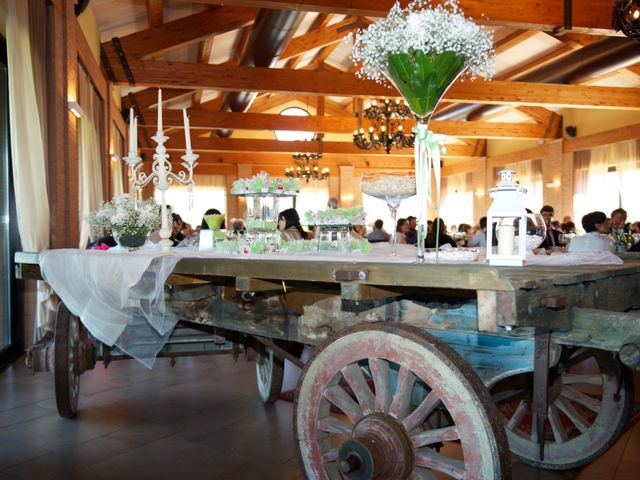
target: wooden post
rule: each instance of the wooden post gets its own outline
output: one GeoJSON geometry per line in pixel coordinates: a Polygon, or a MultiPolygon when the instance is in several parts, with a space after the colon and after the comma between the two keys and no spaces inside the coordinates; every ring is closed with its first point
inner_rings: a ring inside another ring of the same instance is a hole
{"type": "Polygon", "coordinates": [[[77,99],[77,59],[76,36],[77,23],[74,12],[74,0],[60,0],[48,7],[49,50],[47,56],[49,60],[48,70],[49,74],[48,125],[48,188],[51,216],[54,220],[51,231],[51,248],[77,247],[79,243],[80,220],[79,215],[79,173],[77,131],[77,120],[68,109],[68,101],[77,99]]]}

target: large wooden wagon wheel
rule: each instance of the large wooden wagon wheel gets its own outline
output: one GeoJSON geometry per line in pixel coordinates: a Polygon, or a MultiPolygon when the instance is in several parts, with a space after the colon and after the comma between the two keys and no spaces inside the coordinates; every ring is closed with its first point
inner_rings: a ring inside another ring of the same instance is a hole
{"type": "Polygon", "coordinates": [[[80,347],[80,320],[70,312],[66,306],[61,302],[58,307],[55,326],[54,361],[54,382],[57,408],[60,416],[67,418],[76,417],[78,404],[80,371],[79,363],[80,347]]]}
{"type": "Polygon", "coordinates": [[[295,406],[295,433],[300,458],[309,479],[429,479],[442,478],[489,479],[510,478],[510,457],[502,423],[497,410],[482,382],[458,354],[432,336],[416,328],[397,324],[373,323],[348,329],[333,341],[326,343],[306,366],[299,384],[295,406]]]}
{"type": "Polygon", "coordinates": [[[265,403],[272,403],[277,400],[281,392],[284,375],[284,360],[274,355],[272,348],[266,347],[258,354],[256,361],[256,376],[258,389],[261,400],[265,403]]]}
{"type": "Polygon", "coordinates": [[[576,468],[591,462],[609,448],[619,436],[629,416],[633,400],[633,382],[628,370],[620,364],[611,352],[575,347],[564,347],[559,364],[550,371],[549,384],[549,405],[545,433],[544,459],[540,459],[531,406],[533,386],[533,374],[523,374],[510,377],[497,384],[492,390],[493,397],[505,418],[507,434],[512,453],[526,463],[546,469],[567,469],[576,468]]]}

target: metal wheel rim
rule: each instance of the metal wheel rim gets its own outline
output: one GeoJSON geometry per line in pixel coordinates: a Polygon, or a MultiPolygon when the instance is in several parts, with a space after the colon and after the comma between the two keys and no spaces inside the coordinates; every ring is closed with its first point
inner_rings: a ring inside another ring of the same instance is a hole
{"type": "Polygon", "coordinates": [[[323,348],[307,366],[299,385],[295,406],[295,431],[300,457],[310,479],[356,478],[342,476],[338,449],[341,439],[350,439],[358,423],[379,412],[394,418],[410,440],[412,451],[405,458],[414,459],[408,474],[401,476],[376,477],[396,480],[400,478],[421,479],[437,478],[432,471],[438,471],[438,477],[475,479],[510,478],[510,464],[505,437],[500,426],[497,411],[477,377],[470,381],[468,372],[462,372],[454,363],[464,361],[445,345],[419,330],[386,326],[385,331],[357,327],[323,348]],[[445,406],[455,424],[430,430],[426,420],[441,405],[445,406]],[[415,378],[434,388],[415,408],[410,405],[415,378]],[[458,442],[463,455],[463,462],[430,448],[439,442],[454,448],[458,442]],[[385,385],[384,372],[392,363],[400,365],[397,388],[385,385]],[[370,368],[375,389],[368,389],[362,366],[365,359],[370,368]],[[367,352],[363,359],[356,345],[364,345],[367,352]],[[347,393],[342,384],[347,384],[354,394],[347,393]],[[342,415],[332,414],[332,407],[340,410],[342,415]]]}

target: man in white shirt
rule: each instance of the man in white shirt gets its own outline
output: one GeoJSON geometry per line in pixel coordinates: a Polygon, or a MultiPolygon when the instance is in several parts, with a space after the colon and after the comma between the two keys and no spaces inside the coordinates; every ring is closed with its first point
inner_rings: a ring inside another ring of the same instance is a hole
{"type": "Polygon", "coordinates": [[[582,223],[583,229],[587,232],[586,234],[572,239],[569,245],[569,252],[606,251],[614,251],[614,245],[610,237],[607,235],[611,229],[604,212],[596,211],[586,214],[582,219],[582,223]]]}

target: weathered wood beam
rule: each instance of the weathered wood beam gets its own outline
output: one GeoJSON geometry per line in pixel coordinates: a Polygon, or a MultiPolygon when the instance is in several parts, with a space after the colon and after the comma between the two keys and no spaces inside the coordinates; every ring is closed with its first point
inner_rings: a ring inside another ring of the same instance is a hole
{"type": "Polygon", "coordinates": [[[280,60],[288,59],[302,55],[308,51],[327,46],[337,44],[342,41],[349,32],[361,26],[357,19],[351,18],[347,18],[341,22],[323,28],[318,30],[309,31],[308,33],[292,38],[280,57],[280,60]]]}
{"type": "Polygon", "coordinates": [[[164,22],[163,17],[163,0],[146,0],[146,6],[148,22],[151,27],[158,27],[162,26],[164,22]]]}
{"type": "MultiPolygon", "coordinates": [[[[210,36],[228,32],[245,26],[253,22],[257,13],[257,9],[228,6],[218,6],[218,7],[170,22],[166,23],[162,27],[148,29],[118,38],[129,62],[130,60],[155,56],[201,41],[210,36]]],[[[112,66],[120,64],[114,47],[111,41],[103,42],[103,47],[112,66]]]]}
{"type": "MultiPolygon", "coordinates": [[[[526,28],[551,29],[564,24],[564,14],[561,1],[555,0],[537,0],[533,2],[494,0],[460,0],[459,5],[466,15],[480,22],[502,25],[512,25],[526,28]]],[[[293,2],[286,0],[228,0],[224,3],[229,5],[322,12],[356,16],[385,17],[395,0],[351,0],[347,2],[343,0],[306,0],[302,2],[293,2]]],[[[573,3],[572,14],[572,31],[592,33],[596,30],[606,33],[612,33],[612,10],[610,2],[599,0],[583,0],[573,3]]],[[[201,3],[216,4],[221,0],[197,0],[201,3]]]]}
{"type": "MultiPolygon", "coordinates": [[[[310,131],[326,133],[352,133],[357,127],[357,118],[348,116],[337,117],[331,116],[318,116],[298,117],[269,114],[204,111],[200,109],[189,109],[191,128],[217,129],[222,128],[249,130],[277,130],[310,131]]],[[[429,128],[436,133],[459,137],[484,138],[506,138],[535,139],[544,138],[545,125],[529,123],[505,123],[454,121],[444,121],[432,120],[429,128]]],[[[163,122],[166,127],[181,127],[183,122],[181,110],[164,110],[163,115],[163,122]]],[[[155,110],[148,110],[144,115],[145,121],[153,122],[155,110]]],[[[410,130],[414,124],[413,120],[407,119],[403,124],[405,131],[410,130]]]]}
{"type": "MultiPolygon", "coordinates": [[[[204,138],[193,135],[192,140],[192,149],[198,153],[206,151],[215,152],[239,152],[288,153],[307,152],[317,149],[317,145],[302,141],[283,141],[263,139],[222,138],[204,138]]],[[[399,150],[393,149],[390,155],[383,150],[361,150],[351,142],[331,142],[323,141],[323,155],[330,154],[370,156],[414,156],[413,148],[399,150]]],[[[447,146],[445,156],[458,157],[465,156],[474,156],[474,146],[451,144],[447,146]]],[[[167,150],[185,150],[185,145],[183,135],[176,135],[166,143],[167,150]]]]}
{"type": "MultiPolygon", "coordinates": [[[[308,95],[367,96],[397,96],[397,92],[372,81],[360,79],[351,73],[328,71],[286,70],[255,67],[224,66],[162,61],[138,61],[130,63],[138,84],[156,87],[199,88],[233,91],[239,90],[284,93],[294,92],[308,95]],[[175,75],[175,71],[180,71],[180,75],[175,75]]],[[[497,81],[486,81],[479,79],[474,81],[458,82],[451,87],[445,98],[464,103],[508,104],[584,108],[614,108],[632,110],[640,110],[640,88],[605,87],[497,81]]],[[[119,85],[128,83],[120,80],[119,85]]]]}
{"type": "MultiPolygon", "coordinates": [[[[209,64],[213,54],[214,41],[215,37],[208,37],[203,41],[199,44],[198,51],[198,63],[209,64]]],[[[199,89],[193,93],[193,103],[196,105],[202,103],[203,90],[199,89]]]]}
{"type": "MultiPolygon", "coordinates": [[[[146,89],[129,95],[122,96],[122,104],[124,108],[130,108],[132,105],[130,100],[133,99],[141,112],[143,112],[151,106],[155,106],[157,103],[158,94],[157,89],[151,88],[146,89]]],[[[169,89],[171,88],[162,90],[163,101],[168,101],[180,98],[186,98],[192,94],[192,91],[181,89],[169,89]]]]}

